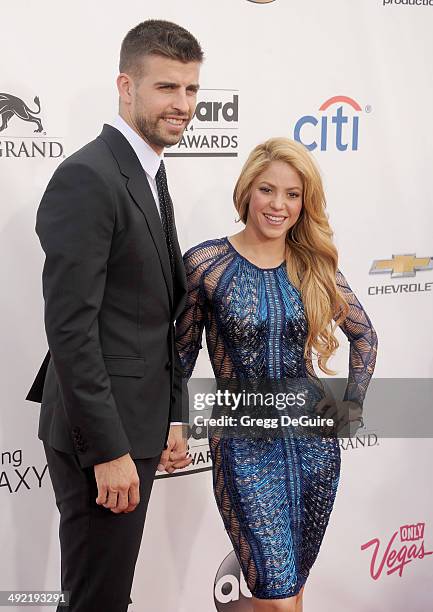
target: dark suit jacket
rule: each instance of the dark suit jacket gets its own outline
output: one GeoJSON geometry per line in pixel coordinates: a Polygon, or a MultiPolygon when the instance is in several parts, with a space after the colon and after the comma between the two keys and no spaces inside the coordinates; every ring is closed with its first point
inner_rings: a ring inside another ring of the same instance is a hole
{"type": "Polygon", "coordinates": [[[42,403],[38,436],[57,450],[77,454],[82,468],[116,458],[128,452],[135,458],[154,457],[164,449],[170,421],[186,421],[188,398],[174,339],[174,321],[183,309],[187,290],[185,272],[179,246],[175,240],[175,277],[173,281],[161,220],[144,171],[134,151],[123,135],[113,127],[105,125],[99,136],[63,162],[57,169],[48,185],[37,212],[36,230],[46,257],[43,273],[43,291],[45,302],[45,324],[49,351],[26,399],[42,403]]]}

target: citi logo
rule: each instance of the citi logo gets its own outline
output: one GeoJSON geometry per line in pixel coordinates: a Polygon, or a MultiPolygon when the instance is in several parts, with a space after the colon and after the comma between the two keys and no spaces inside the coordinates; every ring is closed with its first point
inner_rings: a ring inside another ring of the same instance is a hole
{"type": "MultiPolygon", "coordinates": [[[[362,110],[361,106],[351,97],[340,95],[329,98],[319,108],[320,116],[305,115],[298,119],[294,128],[294,139],[304,145],[308,150],[312,151],[318,148],[323,151],[333,148],[339,151],[357,151],[359,144],[359,114],[362,110]]],[[[367,107],[367,111],[371,108],[367,107]]]]}

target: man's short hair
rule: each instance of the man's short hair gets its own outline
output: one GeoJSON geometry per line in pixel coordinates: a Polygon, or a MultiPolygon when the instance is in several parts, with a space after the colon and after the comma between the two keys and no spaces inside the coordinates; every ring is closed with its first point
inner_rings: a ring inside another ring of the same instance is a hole
{"type": "Polygon", "coordinates": [[[129,31],[122,42],[120,54],[119,70],[135,78],[141,78],[143,67],[143,58],[148,55],[156,55],[184,62],[203,62],[203,52],[199,43],[191,33],[182,27],[174,23],[162,20],[146,20],[139,24],[129,31]]]}

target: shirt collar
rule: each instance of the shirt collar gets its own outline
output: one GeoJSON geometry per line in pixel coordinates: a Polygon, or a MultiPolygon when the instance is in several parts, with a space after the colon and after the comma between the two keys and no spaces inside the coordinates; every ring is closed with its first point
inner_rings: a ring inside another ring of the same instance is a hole
{"type": "Polygon", "coordinates": [[[143,138],[137,134],[120,115],[117,115],[110,125],[120,131],[128,141],[136,154],[145,172],[154,180],[160,166],[163,156],[157,154],[143,138]]]}

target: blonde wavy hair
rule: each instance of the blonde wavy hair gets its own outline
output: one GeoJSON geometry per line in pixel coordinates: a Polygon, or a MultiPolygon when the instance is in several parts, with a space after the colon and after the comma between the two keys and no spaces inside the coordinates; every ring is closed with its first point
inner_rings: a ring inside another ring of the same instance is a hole
{"type": "Polygon", "coordinates": [[[326,201],[320,172],[312,156],[305,146],[291,139],[279,137],[267,140],[253,149],[243,167],[234,189],[233,200],[241,221],[246,225],[252,185],[255,179],[274,161],[283,161],[293,167],[301,177],[303,188],[302,208],[298,220],[288,231],[286,237],[286,265],[289,278],[295,287],[300,291],[308,324],[308,334],[304,353],[304,357],[311,361],[312,353],[316,354],[319,368],[328,375],[337,373],[326,366],[328,361],[340,345],[334,333],[335,329],[346,317],[349,309],[347,301],[336,285],[336,275],[338,264],[338,253],[332,239],[333,232],[329,224],[326,210],[326,201]]]}

